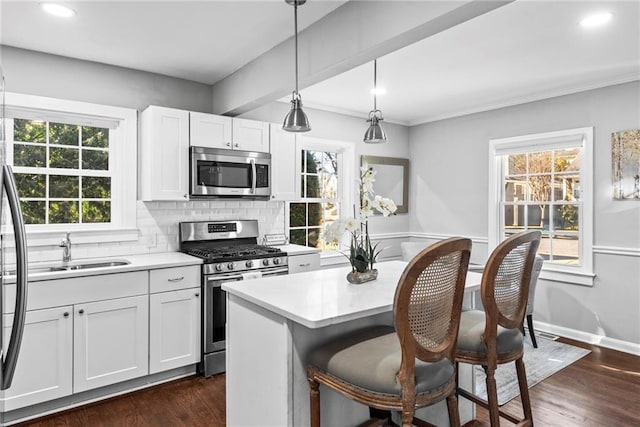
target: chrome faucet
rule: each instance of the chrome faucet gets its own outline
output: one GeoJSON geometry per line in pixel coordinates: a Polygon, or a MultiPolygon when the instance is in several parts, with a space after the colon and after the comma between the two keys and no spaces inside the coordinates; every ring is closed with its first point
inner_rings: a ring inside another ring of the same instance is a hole
{"type": "Polygon", "coordinates": [[[65,237],[62,240],[59,245],[59,246],[63,248],[62,262],[67,263],[71,261],[71,246],[70,233],[66,233],[65,237]]]}

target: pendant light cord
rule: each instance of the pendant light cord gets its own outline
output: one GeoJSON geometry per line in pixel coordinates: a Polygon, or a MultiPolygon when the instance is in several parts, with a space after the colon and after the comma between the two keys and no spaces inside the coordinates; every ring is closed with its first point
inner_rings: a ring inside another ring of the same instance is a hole
{"type": "Polygon", "coordinates": [[[374,111],[377,110],[377,59],[374,59],[374,111]]]}
{"type": "Polygon", "coordinates": [[[298,38],[297,15],[297,10],[298,6],[297,1],[294,5],[294,32],[295,38],[294,36],[295,54],[295,87],[296,97],[298,94],[298,38]]]}

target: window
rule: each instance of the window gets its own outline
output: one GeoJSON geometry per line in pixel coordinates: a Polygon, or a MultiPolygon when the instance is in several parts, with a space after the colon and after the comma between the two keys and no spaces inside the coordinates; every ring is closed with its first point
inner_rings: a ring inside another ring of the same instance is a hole
{"type": "Polygon", "coordinates": [[[111,223],[111,196],[112,168],[109,164],[110,129],[96,127],[46,121],[15,118],[12,126],[7,126],[11,130],[9,140],[13,142],[12,148],[14,173],[25,224],[62,224],[111,223]]]}
{"type": "Polygon", "coordinates": [[[348,205],[344,184],[346,180],[345,176],[351,173],[345,166],[347,162],[346,158],[352,159],[353,148],[343,143],[333,143],[309,138],[299,137],[297,147],[299,163],[296,168],[300,183],[299,200],[288,203],[288,230],[290,243],[319,248],[327,252],[337,248],[323,241],[323,232],[326,226],[339,218],[343,214],[342,210],[348,205]]]}
{"type": "Polygon", "coordinates": [[[490,247],[494,247],[507,236],[523,230],[541,230],[542,238],[538,253],[544,257],[547,278],[590,285],[592,264],[592,200],[591,196],[592,180],[592,128],[584,128],[565,131],[494,140],[490,144],[493,174],[490,201],[490,247]]]}
{"type": "Polygon", "coordinates": [[[90,241],[130,240],[132,236],[121,238],[113,230],[135,227],[136,163],[136,110],[25,95],[7,94],[6,103],[7,163],[12,164],[27,230],[29,234],[66,231],[77,232],[93,232],[90,241]],[[103,240],[96,234],[95,230],[108,230],[103,240]]]}

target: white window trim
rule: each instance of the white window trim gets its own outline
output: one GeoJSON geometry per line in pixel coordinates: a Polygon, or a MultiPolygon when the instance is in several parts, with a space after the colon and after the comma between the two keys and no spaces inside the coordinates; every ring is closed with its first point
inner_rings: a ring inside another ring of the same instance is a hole
{"type": "MultiPolygon", "coordinates": [[[[301,150],[307,150],[337,152],[340,156],[338,175],[339,176],[338,183],[339,201],[342,210],[343,209],[352,205],[353,195],[353,183],[355,180],[354,170],[355,166],[355,149],[354,144],[347,142],[310,137],[297,134],[295,148],[296,152],[295,159],[295,179],[299,181],[302,171],[300,161],[301,150]]],[[[295,199],[287,202],[285,216],[285,230],[288,235],[290,225],[290,219],[289,204],[297,201],[300,199],[295,199]]],[[[334,256],[344,256],[335,251],[321,251],[321,257],[334,256]]]]}
{"type": "Polygon", "coordinates": [[[580,161],[581,213],[579,220],[579,228],[581,233],[580,248],[581,266],[566,266],[545,262],[539,278],[554,281],[563,282],[587,286],[592,286],[595,275],[593,270],[593,126],[566,130],[490,140],[489,145],[489,202],[488,249],[489,253],[496,247],[501,240],[502,232],[500,225],[504,222],[503,211],[500,207],[500,183],[503,171],[502,159],[497,157],[507,154],[529,151],[533,148],[537,150],[548,150],[582,142],[582,148],[580,161]]]}
{"type": "MultiPolygon", "coordinates": [[[[32,246],[40,246],[58,244],[62,233],[71,232],[73,243],[94,243],[138,240],[138,231],[136,227],[137,156],[137,111],[133,109],[82,102],[15,93],[5,93],[6,109],[16,109],[39,110],[92,117],[102,120],[118,122],[118,128],[114,131],[116,142],[110,148],[110,167],[114,167],[112,177],[112,193],[122,195],[113,199],[112,220],[110,224],[60,224],[26,225],[28,244],[32,246]]],[[[12,239],[7,240],[8,247],[12,239]]]]}

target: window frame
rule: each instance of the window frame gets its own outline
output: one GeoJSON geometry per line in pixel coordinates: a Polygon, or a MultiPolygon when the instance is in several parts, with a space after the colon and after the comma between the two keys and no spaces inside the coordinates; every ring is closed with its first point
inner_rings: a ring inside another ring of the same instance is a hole
{"type": "MultiPolygon", "coordinates": [[[[310,137],[299,135],[296,137],[295,152],[295,166],[296,194],[300,195],[302,190],[300,182],[302,175],[301,154],[303,150],[315,151],[334,152],[338,153],[338,197],[332,200],[337,200],[340,206],[340,218],[345,215],[344,209],[352,205],[352,198],[353,188],[351,184],[354,180],[354,173],[355,151],[352,143],[310,137]]],[[[290,207],[291,203],[309,203],[316,199],[305,199],[300,197],[296,199],[287,201],[285,205],[285,232],[288,237],[290,233],[290,207]]],[[[338,253],[336,250],[326,250],[320,249],[322,257],[338,253]]]]}
{"type": "Polygon", "coordinates": [[[489,253],[498,245],[505,233],[504,224],[504,212],[502,201],[503,187],[505,172],[504,163],[505,155],[531,152],[548,151],[567,147],[572,144],[575,148],[581,145],[580,160],[580,180],[579,253],[580,266],[564,265],[546,262],[539,278],[556,281],[588,286],[592,286],[595,275],[593,269],[593,127],[586,127],[558,131],[489,140],[489,173],[488,216],[489,220],[488,229],[488,249],[489,253]]]}
{"type": "MultiPolygon", "coordinates": [[[[42,113],[48,121],[65,121],[65,117],[69,118],[80,119],[88,126],[104,127],[103,122],[113,122],[117,127],[110,129],[109,160],[109,167],[111,171],[111,223],[45,224],[26,224],[26,229],[30,246],[38,246],[58,244],[62,233],[71,232],[74,243],[88,243],[130,241],[139,239],[136,226],[137,158],[137,111],[133,109],[68,100],[15,93],[6,93],[5,99],[6,109],[11,115],[19,118],[21,110],[30,115],[42,113]]],[[[7,141],[7,164],[12,164],[13,139],[7,141]]]]}

